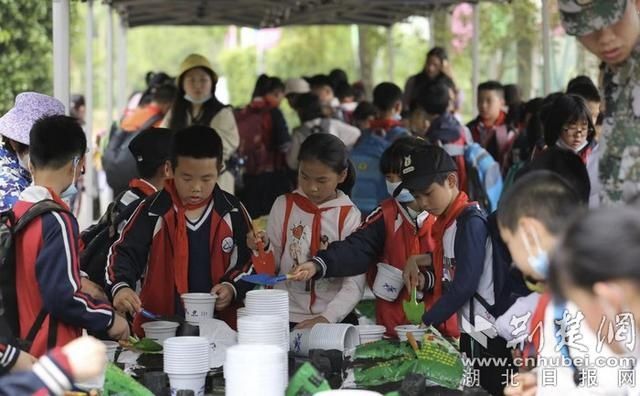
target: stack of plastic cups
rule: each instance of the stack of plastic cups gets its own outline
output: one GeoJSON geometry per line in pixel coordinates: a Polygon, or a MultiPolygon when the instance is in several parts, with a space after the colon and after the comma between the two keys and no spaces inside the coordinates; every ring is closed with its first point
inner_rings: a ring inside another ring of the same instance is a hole
{"type": "MultiPolygon", "coordinates": [[[[243,345],[272,345],[282,349],[284,353],[283,358],[283,365],[288,368],[287,352],[289,348],[289,336],[282,333],[282,320],[279,316],[271,315],[249,315],[238,319],[238,344],[243,345]]],[[[288,370],[285,369],[283,373],[285,385],[288,380],[288,370]]]]}
{"type": "Polygon", "coordinates": [[[174,337],[167,339],[164,343],[164,371],[168,374],[172,395],[177,393],[178,390],[192,390],[196,396],[204,396],[206,376],[209,370],[210,364],[210,352],[209,343],[207,339],[203,337],[174,337]]]}
{"type": "MultiPolygon", "coordinates": [[[[288,340],[289,338],[289,299],[288,292],[284,290],[267,290],[254,290],[247,293],[245,301],[245,313],[249,315],[275,315],[281,317],[283,335],[288,340]]],[[[288,342],[285,351],[288,352],[289,348],[288,342]]]]}
{"type": "Polygon", "coordinates": [[[273,396],[280,396],[285,395],[287,366],[286,352],[281,348],[273,345],[253,344],[235,345],[228,349],[224,366],[225,392],[226,396],[243,396],[250,395],[273,396]]]}

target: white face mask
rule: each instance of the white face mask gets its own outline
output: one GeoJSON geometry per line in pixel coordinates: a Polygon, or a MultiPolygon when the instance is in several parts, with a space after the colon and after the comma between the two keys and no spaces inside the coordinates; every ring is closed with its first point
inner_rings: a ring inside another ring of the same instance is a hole
{"type": "Polygon", "coordinates": [[[24,169],[28,171],[30,171],[29,166],[30,157],[28,152],[22,156],[18,155],[17,156],[19,165],[24,169]]]}
{"type": "Polygon", "coordinates": [[[574,148],[566,144],[562,139],[558,139],[556,143],[556,146],[562,149],[573,151],[573,152],[578,153],[582,150],[589,144],[588,140],[587,140],[577,148],[574,149],[574,148]]]}
{"type": "Polygon", "coordinates": [[[398,195],[394,197],[394,194],[397,188],[400,186],[401,182],[397,182],[393,183],[386,180],[386,184],[388,193],[393,197],[400,203],[406,203],[415,201],[415,199],[407,189],[402,189],[398,195]]]}
{"type": "Polygon", "coordinates": [[[69,202],[77,195],[78,191],[76,185],[76,175],[77,167],[79,163],[79,158],[75,157],[73,160],[73,180],[71,184],[60,194],[60,198],[66,202],[69,202]]]}
{"type": "Polygon", "coordinates": [[[212,98],[212,94],[209,93],[209,94],[199,99],[192,98],[190,95],[186,94],[184,95],[184,99],[193,104],[197,104],[197,105],[205,103],[207,101],[212,98]]]}
{"type": "Polygon", "coordinates": [[[548,253],[542,249],[538,234],[535,229],[531,228],[530,230],[535,244],[535,253],[530,245],[528,240],[525,236],[523,231],[520,235],[528,256],[527,260],[530,267],[540,276],[544,279],[547,279],[549,268],[549,260],[548,253]]]}

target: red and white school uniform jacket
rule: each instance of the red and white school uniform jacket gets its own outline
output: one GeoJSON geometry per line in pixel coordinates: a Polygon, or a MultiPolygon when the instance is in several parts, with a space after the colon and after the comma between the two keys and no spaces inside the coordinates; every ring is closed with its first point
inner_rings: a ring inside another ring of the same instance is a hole
{"type": "MultiPolygon", "coordinates": [[[[315,254],[312,247],[318,244],[323,250],[331,242],[343,239],[357,229],[361,221],[361,213],[346,194],[338,190],[337,197],[318,206],[320,221],[320,232],[314,232],[314,214],[304,210],[294,202],[293,195],[298,194],[296,199],[305,201],[315,207],[300,189],[293,193],[278,197],[273,206],[269,216],[267,232],[270,240],[270,248],[274,253],[279,274],[286,274],[296,266],[310,260],[315,254]]],[[[346,278],[323,279],[315,282],[305,282],[287,281],[274,286],[289,292],[291,322],[298,323],[321,315],[332,323],[340,322],[351,312],[362,298],[365,285],[365,274],[346,278]]]]}
{"type": "MultiPolygon", "coordinates": [[[[32,355],[39,357],[47,351],[50,323],[58,323],[54,346],[62,346],[80,336],[83,328],[97,332],[106,330],[111,326],[113,319],[113,309],[108,303],[95,300],[81,291],[78,244],[79,236],[77,220],[70,213],[49,212],[32,221],[16,239],[16,279],[18,299],[18,310],[20,322],[20,337],[24,339],[43,308],[48,314],[36,336],[30,351],[32,355]]],[[[30,186],[20,194],[20,198],[13,209],[18,218],[37,202],[47,199],[52,199],[65,206],[58,196],[52,195],[49,189],[39,186],[30,186]]]]}
{"type": "MultiPolygon", "coordinates": [[[[182,313],[181,301],[176,286],[174,265],[177,218],[177,211],[170,195],[165,189],[143,201],[138,207],[122,231],[119,239],[114,243],[109,252],[107,268],[107,287],[112,297],[122,288],[127,286],[135,291],[137,282],[143,279],[140,295],[142,306],[149,311],[161,315],[174,315],[182,313]]],[[[254,286],[244,282],[239,282],[241,277],[252,272],[251,252],[246,245],[246,236],[249,230],[248,219],[243,206],[237,198],[216,186],[211,200],[197,225],[187,225],[207,234],[205,238],[209,241],[209,246],[188,246],[191,257],[195,251],[205,249],[209,262],[199,262],[197,267],[192,266],[193,262],[189,262],[189,272],[195,269],[202,272],[202,277],[209,276],[212,284],[226,283],[234,287],[237,302],[254,286]]],[[[216,315],[235,329],[237,305],[233,304],[216,315]]],[[[143,334],[140,325],[145,321],[137,314],[134,320],[134,331],[138,334],[143,334]]],[[[188,273],[191,279],[199,274],[188,273]]],[[[193,285],[188,284],[189,291],[193,292],[193,285]]]]}

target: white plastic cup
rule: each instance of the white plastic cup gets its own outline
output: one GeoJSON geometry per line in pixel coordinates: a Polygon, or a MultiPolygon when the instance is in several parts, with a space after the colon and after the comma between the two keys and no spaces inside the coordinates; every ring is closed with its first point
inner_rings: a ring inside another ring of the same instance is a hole
{"type": "Polygon", "coordinates": [[[311,329],[310,336],[309,349],[338,350],[345,352],[350,351],[360,344],[360,339],[358,331],[355,326],[348,324],[317,324],[311,329]]]}
{"type": "Polygon", "coordinates": [[[309,355],[310,337],[311,329],[293,329],[290,334],[290,351],[293,351],[296,356],[306,357],[309,355]]]}
{"type": "Polygon", "coordinates": [[[403,272],[399,269],[384,263],[378,263],[377,266],[378,270],[374,282],[372,291],[377,297],[390,302],[394,302],[398,297],[404,285],[403,276],[403,272]]]}
{"type": "Polygon", "coordinates": [[[355,327],[358,329],[361,344],[369,343],[381,340],[386,330],[385,326],[377,325],[360,325],[355,327]]]}
{"type": "Polygon", "coordinates": [[[107,356],[109,362],[114,362],[115,360],[115,356],[118,346],[119,348],[119,343],[114,341],[102,341],[106,348],[107,356]]]}
{"type": "Polygon", "coordinates": [[[185,374],[168,374],[170,384],[171,394],[173,396],[177,395],[178,390],[192,390],[196,396],[204,396],[205,388],[206,377],[207,373],[185,374]]]}
{"type": "Polygon", "coordinates": [[[427,329],[414,325],[399,325],[394,328],[397,334],[400,341],[407,341],[406,333],[411,332],[416,340],[421,340],[426,333],[427,329]]]}
{"type": "Polygon", "coordinates": [[[207,319],[214,318],[215,303],[217,298],[217,296],[207,293],[186,293],[181,295],[184,306],[185,314],[185,320],[190,324],[197,325],[201,319],[207,319]]]}
{"type": "Polygon", "coordinates": [[[144,331],[147,338],[153,339],[161,344],[167,339],[175,336],[178,328],[179,324],[175,322],[163,321],[153,321],[151,322],[147,322],[141,325],[144,331]]]}

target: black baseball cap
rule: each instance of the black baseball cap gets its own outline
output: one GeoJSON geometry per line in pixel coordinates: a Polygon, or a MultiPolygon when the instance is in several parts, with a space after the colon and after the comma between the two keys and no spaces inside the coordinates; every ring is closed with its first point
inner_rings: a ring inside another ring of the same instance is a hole
{"type": "Polygon", "coordinates": [[[403,159],[401,174],[402,182],[401,187],[413,191],[422,191],[426,189],[434,183],[437,176],[439,175],[458,171],[454,161],[443,148],[436,146],[422,146],[414,149],[410,154],[403,159]]]}
{"type": "Polygon", "coordinates": [[[153,164],[154,163],[162,164],[169,159],[173,133],[170,129],[164,128],[149,128],[140,132],[133,138],[129,145],[129,149],[138,164],[142,162],[153,164]]]}

